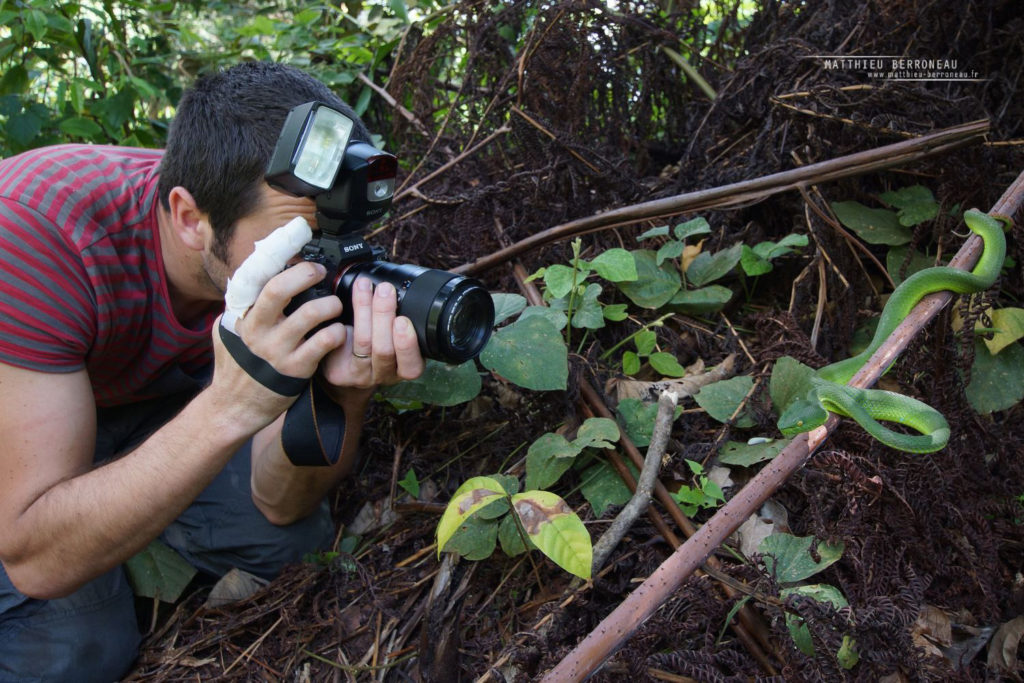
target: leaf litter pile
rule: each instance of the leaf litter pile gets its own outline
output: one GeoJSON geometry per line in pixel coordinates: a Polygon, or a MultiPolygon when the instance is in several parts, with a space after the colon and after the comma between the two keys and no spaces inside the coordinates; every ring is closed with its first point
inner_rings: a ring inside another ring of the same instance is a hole
{"type": "MultiPolygon", "coordinates": [[[[897,2],[764,3],[748,18],[727,2],[714,25],[681,3],[620,2],[613,12],[599,3],[464,3],[440,16],[431,32],[410,28],[380,80],[402,108],[377,96],[367,116],[407,165],[391,216],[369,239],[394,251],[393,260],[447,269],[465,267],[551,227],[656,199],[735,183],[875,148],[980,119],[990,122],[986,138],[901,165],[694,212],[630,221],[582,236],[584,259],[613,247],[650,248],[635,239],[649,229],[704,217],[711,229],[699,246],[705,253],[808,234],[810,244],[776,259],[770,272],[753,279],[736,268],[717,281],[733,293],[721,311],[670,315],[657,330],[657,346],[684,366],[735,363],[733,373],[754,378],[742,415],[715,417],[684,397],[659,477],[671,491],[689,485],[753,436],[778,437],[767,384],[776,360],[787,355],[814,368],[850,355],[851,340],[888,290],[884,260],[897,279],[913,267],[915,251],[948,257],[964,241],[959,209],[991,207],[1024,167],[1024,14],[1013,0],[897,2]],[[870,74],[864,65],[827,63],[829,55],[889,55],[955,61],[972,81],[901,80],[870,74]],[[908,234],[901,252],[878,240],[853,250],[848,239],[866,208],[887,208],[911,219],[890,228],[908,234]],[[920,185],[939,206],[921,221],[920,185]],[[684,59],[707,83],[686,77],[684,59]],[[436,110],[441,90],[453,105],[436,110]]],[[[886,448],[846,421],[729,545],[714,552],[715,568],[690,578],[616,653],[592,680],[955,680],[1022,679],[1018,646],[1024,627],[1024,377],[1012,368],[967,390],[988,351],[967,329],[998,326],[985,317],[995,295],[958,299],[918,336],[883,380],[884,386],[924,399],[947,416],[954,433],[946,449],[932,455],[909,455],[886,448]],[[784,573],[764,551],[794,536],[807,571],[784,573]],[[758,544],[767,524],[790,534],[758,544]],[[742,611],[746,640],[733,629],[742,611]]],[[[591,582],[579,582],[538,553],[473,561],[436,554],[434,529],[454,489],[472,476],[521,475],[526,448],[544,433],[558,431],[570,440],[593,411],[590,394],[615,411],[617,382],[665,379],[647,365],[633,378],[623,377],[621,353],[603,354],[664,312],[630,307],[631,318],[573,338],[566,391],[528,391],[484,371],[480,396],[460,405],[399,411],[385,401],[374,405],[363,441],[364,463],[333,497],[340,531],[335,550],[294,567],[250,597],[217,607],[205,606],[210,583],[197,582],[176,605],[159,607],[132,680],[535,680],[557,663],[669,555],[685,533],[658,503],[652,506],[671,531],[642,515],[591,582]]],[[[570,239],[547,241],[473,272],[493,291],[529,293],[522,276],[572,258],[570,239]]],[[[617,505],[596,516],[579,491],[579,473],[571,469],[557,486],[596,540],[614,518],[617,505]]],[[[1003,308],[1023,297],[1019,226],[1008,235],[1010,266],[997,284],[1003,308]]],[[[729,465],[723,495],[734,495],[761,464],[729,465]]],[[[714,504],[687,508],[697,526],[714,514],[714,504]]],[[[608,287],[601,301],[630,303],[608,287]]]]}

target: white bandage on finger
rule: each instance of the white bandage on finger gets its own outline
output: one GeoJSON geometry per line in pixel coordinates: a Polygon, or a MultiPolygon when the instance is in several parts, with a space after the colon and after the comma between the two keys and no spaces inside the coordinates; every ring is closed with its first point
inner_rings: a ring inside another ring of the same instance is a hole
{"type": "Polygon", "coordinates": [[[222,326],[235,333],[235,324],[252,306],[262,289],[269,280],[284,269],[289,259],[296,255],[312,237],[312,231],[305,218],[297,217],[286,224],[276,229],[265,238],[254,243],[254,251],[239,267],[228,281],[225,296],[225,312],[222,319],[222,326]]]}

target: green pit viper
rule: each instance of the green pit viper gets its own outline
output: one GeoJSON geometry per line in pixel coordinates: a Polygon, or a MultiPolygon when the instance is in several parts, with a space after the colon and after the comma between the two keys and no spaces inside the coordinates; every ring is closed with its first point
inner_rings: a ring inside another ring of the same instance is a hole
{"type": "Polygon", "coordinates": [[[910,276],[894,290],[882,312],[877,329],[868,347],[859,354],[819,369],[810,380],[811,386],[805,397],[790,404],[779,418],[777,425],[786,437],[814,429],[825,422],[829,412],[853,419],[872,436],[887,446],[910,453],[930,453],[944,448],[950,436],[949,425],[942,414],[927,404],[895,392],[851,387],[846,384],[868,360],[923,297],[934,292],[948,290],[958,294],[975,293],[989,288],[999,275],[1006,253],[1005,229],[1009,228],[1009,221],[991,216],[975,209],[965,211],[964,219],[968,227],[983,238],[984,250],[974,269],[970,272],[945,266],[927,268],[910,276]],[[899,433],[881,425],[879,421],[902,423],[919,434],[899,433]]]}

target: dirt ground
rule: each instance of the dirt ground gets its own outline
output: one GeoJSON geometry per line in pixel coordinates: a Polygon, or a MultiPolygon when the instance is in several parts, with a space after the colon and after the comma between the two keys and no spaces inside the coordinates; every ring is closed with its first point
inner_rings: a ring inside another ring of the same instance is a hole
{"type": "MultiPolygon", "coordinates": [[[[463,4],[430,34],[408,33],[385,87],[408,108],[404,114],[379,99],[368,117],[404,159],[415,160],[389,220],[371,240],[396,252],[392,258],[450,270],[552,226],[630,204],[749,179],[875,147],[977,119],[989,119],[986,141],[892,170],[822,184],[736,208],[702,213],[714,228],[705,249],[813,233],[812,247],[766,276],[752,300],[736,296],[724,312],[699,319],[675,315],[658,337],[686,365],[700,359],[711,366],[736,352],[741,373],[766,378],[778,356],[790,355],[816,367],[846,356],[853,329],[880,305],[872,287],[877,277],[814,210],[841,199],[876,203],[879,192],[914,184],[927,185],[944,207],[991,207],[1024,167],[1024,6],[1015,0],[826,1],[809,3],[765,2],[743,26],[731,15],[716,35],[684,3],[626,2],[594,19],[601,2],[463,4]],[[868,75],[864,68],[826,68],[826,55],[886,55],[951,60],[979,75],[977,81],[904,81],[868,75]],[[819,296],[815,244],[827,257],[828,306],[814,347],[810,341],[819,296]],[[717,94],[713,102],[666,56],[663,47],[684,53],[717,94]],[[456,47],[466,48],[465,67],[456,75],[437,66],[456,47]],[[432,111],[436,87],[455,93],[459,107],[432,111]],[[511,25],[527,36],[525,48],[515,53],[505,37],[511,25]]],[[[398,413],[383,402],[374,406],[364,439],[365,463],[334,499],[341,532],[366,514],[388,517],[354,550],[325,563],[296,565],[254,597],[217,609],[202,608],[209,586],[197,586],[179,605],[161,608],[132,679],[139,680],[534,680],[563,657],[673,551],[646,517],[636,524],[599,577],[583,588],[541,556],[440,564],[433,547],[435,524],[452,491],[469,476],[505,471],[522,457],[512,455],[545,432],[582,421],[581,383],[599,390],[616,371],[599,356],[637,327],[624,323],[599,330],[571,359],[567,392],[523,392],[487,374],[482,395],[466,405],[398,413]],[[389,498],[409,467],[429,486],[417,501],[389,498]]],[[[772,499],[786,509],[792,534],[846,543],[842,559],[814,578],[838,587],[850,603],[844,611],[779,598],[779,588],[757,560],[718,550],[724,578],[743,587],[765,644],[759,657],[727,627],[739,596],[728,597],[719,578],[691,577],[592,680],[983,681],[1001,677],[986,667],[990,630],[1024,613],[1024,408],[977,416],[963,394],[974,345],[953,331],[948,311],[927,328],[889,374],[900,390],[924,398],[946,415],[954,430],[949,446],[934,455],[910,456],[888,449],[846,423],[772,499]],[[819,653],[808,657],[793,646],[783,618],[788,609],[807,619],[819,653]],[[844,632],[855,639],[860,663],[844,671],[834,656],[844,632]]],[[[732,430],[689,404],[674,429],[665,483],[690,481],[686,458],[712,466],[724,440],[776,433],[766,391],[752,397],[760,430],[732,430]]],[[[491,290],[519,292],[513,266],[530,271],[569,258],[568,244],[558,241],[477,274],[491,290]]],[[[636,249],[634,237],[655,224],[673,224],[689,215],[597,232],[583,239],[593,254],[613,245],[636,249]]],[[[963,242],[956,221],[944,213],[915,232],[915,243],[935,242],[948,254],[963,242]]],[[[1024,284],[1019,265],[997,283],[1003,305],[1020,305],[1024,284]]],[[[595,520],[577,491],[568,497],[596,538],[615,513],[595,520]]],[[[1008,252],[1020,264],[1023,213],[1018,213],[1008,252]]],[[[1000,675],[1021,681],[1021,669],[1000,675]]]]}

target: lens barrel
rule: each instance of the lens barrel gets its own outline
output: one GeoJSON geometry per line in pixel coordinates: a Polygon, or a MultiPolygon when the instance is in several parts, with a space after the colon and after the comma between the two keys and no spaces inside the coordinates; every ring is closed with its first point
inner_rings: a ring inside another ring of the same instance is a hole
{"type": "Polygon", "coordinates": [[[347,267],[336,281],[334,292],[342,301],[344,306],[341,322],[351,324],[351,296],[353,283],[357,277],[367,277],[375,286],[384,282],[392,283],[398,294],[398,314],[409,318],[414,326],[423,356],[450,363],[461,363],[478,356],[488,341],[493,330],[495,315],[493,301],[488,291],[478,280],[457,275],[450,272],[413,265],[374,260],[354,263],[347,267]]]}

